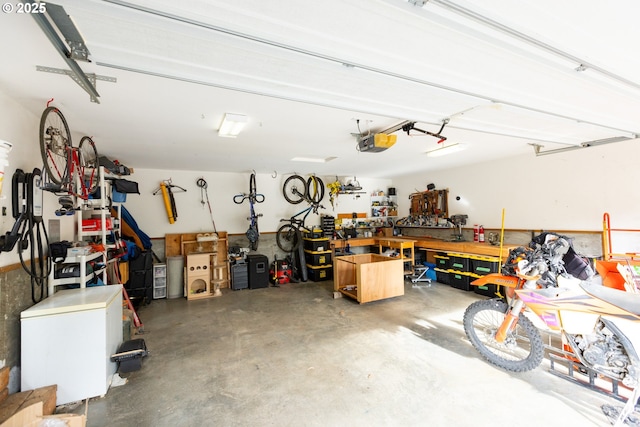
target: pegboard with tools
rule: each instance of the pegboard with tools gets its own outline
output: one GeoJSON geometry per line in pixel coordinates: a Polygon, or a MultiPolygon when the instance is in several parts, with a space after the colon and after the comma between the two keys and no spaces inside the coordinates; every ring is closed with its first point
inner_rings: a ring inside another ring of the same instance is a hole
{"type": "Polygon", "coordinates": [[[411,217],[416,218],[420,217],[430,225],[438,225],[439,220],[448,218],[448,189],[437,190],[436,189],[419,192],[408,195],[411,201],[410,213],[411,217]]]}

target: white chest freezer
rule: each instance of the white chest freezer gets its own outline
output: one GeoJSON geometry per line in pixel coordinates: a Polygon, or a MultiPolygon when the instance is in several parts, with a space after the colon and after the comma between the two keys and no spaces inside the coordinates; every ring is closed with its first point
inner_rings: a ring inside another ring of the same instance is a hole
{"type": "Polygon", "coordinates": [[[110,358],[117,350],[123,339],[122,324],[122,285],[109,285],[60,291],[21,313],[21,387],[24,391],[55,384],[57,385],[57,405],[64,404],[106,394],[117,368],[116,362],[111,362],[110,358]]]}

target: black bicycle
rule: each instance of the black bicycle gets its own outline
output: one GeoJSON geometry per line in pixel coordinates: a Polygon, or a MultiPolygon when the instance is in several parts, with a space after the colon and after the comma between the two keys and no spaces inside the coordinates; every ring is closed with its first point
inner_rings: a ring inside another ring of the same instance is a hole
{"type": "Polygon", "coordinates": [[[250,217],[246,218],[250,222],[249,227],[245,234],[250,243],[250,249],[254,251],[258,248],[259,233],[258,224],[258,217],[262,217],[262,214],[256,214],[254,208],[254,204],[264,202],[265,198],[264,194],[257,193],[255,172],[250,175],[249,194],[244,193],[235,195],[233,199],[236,204],[242,204],[245,200],[249,200],[250,208],[250,217]]]}
{"type": "Polygon", "coordinates": [[[280,219],[285,223],[278,228],[276,236],[276,242],[279,248],[285,252],[294,252],[298,247],[301,240],[301,230],[311,232],[312,230],[305,225],[306,219],[311,212],[317,214],[319,208],[325,209],[320,203],[324,196],[324,185],[321,179],[315,176],[312,176],[306,180],[302,177],[298,175],[293,175],[286,179],[283,188],[283,193],[286,200],[293,204],[297,204],[306,201],[310,204],[308,207],[298,212],[288,219],[280,219]]]}

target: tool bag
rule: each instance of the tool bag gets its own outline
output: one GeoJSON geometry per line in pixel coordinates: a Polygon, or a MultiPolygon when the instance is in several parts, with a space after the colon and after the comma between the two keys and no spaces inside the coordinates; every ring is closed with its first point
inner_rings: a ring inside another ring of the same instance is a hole
{"type": "Polygon", "coordinates": [[[68,248],[72,247],[71,242],[64,240],[66,241],[54,242],[49,244],[49,255],[54,263],[63,262],[67,256],[67,252],[68,248]]]}

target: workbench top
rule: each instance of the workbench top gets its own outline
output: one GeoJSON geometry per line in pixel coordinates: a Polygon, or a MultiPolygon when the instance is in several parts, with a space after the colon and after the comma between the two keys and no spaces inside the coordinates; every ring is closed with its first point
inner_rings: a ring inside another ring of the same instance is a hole
{"type": "MultiPolygon", "coordinates": [[[[512,244],[504,244],[501,253],[499,245],[492,245],[487,242],[483,243],[470,241],[447,241],[439,239],[427,237],[417,237],[399,236],[389,237],[381,236],[379,237],[355,238],[348,239],[348,242],[352,247],[377,245],[379,241],[414,241],[414,248],[431,251],[463,253],[506,258],[511,250],[521,245],[512,244]]],[[[330,240],[331,246],[337,249],[342,249],[345,245],[345,240],[337,239],[335,240],[330,240]]]]}

